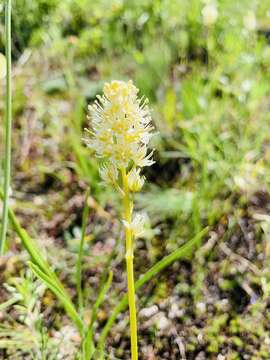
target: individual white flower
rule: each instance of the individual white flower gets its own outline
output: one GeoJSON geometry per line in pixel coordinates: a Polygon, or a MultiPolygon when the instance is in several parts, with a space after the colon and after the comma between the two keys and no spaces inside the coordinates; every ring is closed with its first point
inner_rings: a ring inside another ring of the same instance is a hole
{"type": "Polygon", "coordinates": [[[243,22],[245,27],[248,31],[252,31],[256,30],[257,24],[256,16],[255,16],[254,12],[250,11],[249,11],[243,19],[243,22]]]}
{"type": "Polygon", "coordinates": [[[5,78],[6,74],[6,60],[5,56],[1,53],[0,54],[0,79],[1,79],[5,78]]]}
{"type": "Polygon", "coordinates": [[[119,169],[126,168],[132,163],[139,167],[150,166],[153,162],[151,158],[152,154],[147,154],[147,150],[146,146],[152,136],[151,131],[153,129],[150,123],[151,121],[150,111],[147,105],[148,100],[143,98],[137,98],[138,90],[131,81],[126,82],[120,81],[113,81],[104,85],[104,96],[98,96],[94,104],[89,107],[92,129],[88,131],[90,138],[86,139],[87,145],[94,150],[98,157],[105,159],[119,169]]]}
{"type": "Polygon", "coordinates": [[[127,176],[128,180],[128,184],[130,191],[135,192],[136,192],[140,191],[144,183],[145,178],[142,176],[140,176],[140,169],[133,168],[128,174],[127,176]]]}
{"type": "Polygon", "coordinates": [[[216,5],[212,3],[209,3],[204,6],[202,10],[203,21],[204,25],[209,26],[213,25],[216,21],[218,17],[218,11],[216,5]]]}
{"type": "Polygon", "coordinates": [[[122,220],[125,227],[131,230],[133,235],[135,238],[140,237],[144,234],[145,230],[145,226],[147,221],[147,217],[146,214],[137,213],[131,222],[132,223],[127,222],[126,220],[122,220]]]}
{"type": "Polygon", "coordinates": [[[141,167],[150,166],[155,163],[154,162],[152,159],[153,151],[146,155],[147,154],[147,150],[146,146],[141,146],[135,154],[134,153],[133,160],[136,166],[141,167]]]}
{"type": "Polygon", "coordinates": [[[101,166],[99,170],[100,176],[102,180],[106,183],[110,184],[114,184],[117,182],[118,178],[118,169],[112,164],[106,164],[102,166],[101,166]]]}

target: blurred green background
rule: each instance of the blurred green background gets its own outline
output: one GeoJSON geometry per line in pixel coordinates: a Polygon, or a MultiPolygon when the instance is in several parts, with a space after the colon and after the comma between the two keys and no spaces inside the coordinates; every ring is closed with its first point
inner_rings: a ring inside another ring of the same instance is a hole
{"type": "MultiPolygon", "coordinates": [[[[118,206],[113,190],[100,187],[96,161],[82,143],[83,130],[88,124],[86,117],[87,107],[102,90],[104,82],[114,79],[133,79],[141,94],[149,97],[153,120],[157,133],[152,142],[155,153],[156,165],[144,171],[148,180],[142,195],[138,196],[138,207],[147,211],[151,220],[147,245],[150,262],[157,260],[161,255],[176,248],[207,225],[212,225],[221,241],[242,229],[239,218],[251,224],[256,240],[250,245],[240,245],[240,254],[257,264],[268,275],[267,231],[263,236],[261,222],[254,221],[254,217],[266,219],[269,211],[270,155],[270,0],[204,0],[139,0],[135,1],[107,0],[94,1],[86,0],[13,0],[12,34],[14,113],[13,158],[13,188],[17,209],[24,208],[31,221],[26,224],[32,233],[48,232],[55,238],[59,237],[68,243],[75,236],[81,214],[81,208],[63,209],[63,202],[90,185],[93,197],[100,206],[110,210],[118,206]],[[57,213],[64,212],[63,219],[71,211],[70,219],[44,230],[43,222],[53,222],[57,213]]],[[[201,263],[196,264],[189,282],[191,297],[197,301],[204,296],[204,282],[208,275],[207,264],[220,262],[219,256],[211,255],[201,263]]],[[[261,334],[252,334],[254,343],[252,359],[270,358],[270,350],[260,348],[261,337],[269,327],[266,323],[261,334]]],[[[240,337],[242,323],[234,327],[230,334],[236,355],[225,359],[238,359],[239,349],[245,347],[240,337]]],[[[227,264],[220,271],[222,277],[241,283],[245,276],[244,272],[239,274],[236,281],[227,264]]],[[[4,53],[4,10],[0,4],[0,52],[4,53]]],[[[228,319],[210,325],[206,337],[212,339],[228,319]]],[[[226,341],[222,338],[211,343],[208,354],[216,354],[226,341]]],[[[256,287],[261,287],[261,277],[246,280],[256,287]]],[[[221,286],[233,290],[235,283],[223,282],[221,286]]],[[[2,118],[4,104],[1,96],[0,110],[2,118]]],[[[194,351],[190,340],[190,355],[194,351]]],[[[101,231],[97,223],[97,234],[101,231]]]]}
{"type": "MultiPolygon", "coordinates": [[[[112,79],[133,79],[143,95],[149,96],[154,122],[159,134],[154,138],[153,145],[156,149],[156,165],[146,174],[153,185],[154,197],[150,202],[146,194],[142,200],[157,217],[184,213],[177,220],[192,223],[188,233],[197,231],[203,223],[214,223],[230,206],[230,195],[268,188],[269,152],[265,145],[268,141],[269,125],[269,79],[270,53],[269,41],[270,17],[268,1],[240,1],[223,0],[218,2],[197,0],[187,1],[99,1],[91,3],[87,0],[61,2],[56,0],[31,1],[27,0],[13,0],[13,11],[14,107],[15,127],[20,128],[21,133],[29,130],[29,116],[40,136],[37,152],[43,154],[34,158],[21,154],[19,167],[34,171],[33,162],[46,171],[51,171],[43,160],[51,156],[56,165],[62,167],[63,160],[69,161],[81,179],[90,183],[97,196],[104,194],[97,185],[96,163],[85,149],[81,141],[83,129],[87,124],[85,117],[87,107],[102,90],[103,83],[112,79]]],[[[0,50],[4,51],[2,24],[0,50]]]]}

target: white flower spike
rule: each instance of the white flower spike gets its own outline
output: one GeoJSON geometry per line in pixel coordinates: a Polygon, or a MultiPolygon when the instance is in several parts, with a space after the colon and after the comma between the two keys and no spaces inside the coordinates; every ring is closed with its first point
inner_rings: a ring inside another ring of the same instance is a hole
{"type": "Polygon", "coordinates": [[[153,165],[152,153],[147,154],[147,146],[152,135],[151,132],[153,128],[150,123],[151,121],[150,111],[147,105],[148,99],[138,98],[138,89],[134,86],[132,81],[125,82],[116,80],[109,83],[104,83],[104,96],[97,96],[97,99],[93,105],[89,106],[89,111],[92,122],[92,131],[87,130],[91,137],[86,140],[87,145],[94,150],[97,156],[112,164],[118,169],[127,168],[132,164],[141,167],[153,165]]]}

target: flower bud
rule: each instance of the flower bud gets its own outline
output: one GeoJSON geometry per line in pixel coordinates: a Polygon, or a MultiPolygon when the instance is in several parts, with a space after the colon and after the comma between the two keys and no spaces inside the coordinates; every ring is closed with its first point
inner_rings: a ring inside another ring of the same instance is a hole
{"type": "Polygon", "coordinates": [[[140,170],[135,168],[133,168],[128,174],[127,176],[128,180],[128,184],[130,191],[135,192],[136,192],[140,191],[144,183],[145,178],[142,176],[140,176],[140,170]]]}

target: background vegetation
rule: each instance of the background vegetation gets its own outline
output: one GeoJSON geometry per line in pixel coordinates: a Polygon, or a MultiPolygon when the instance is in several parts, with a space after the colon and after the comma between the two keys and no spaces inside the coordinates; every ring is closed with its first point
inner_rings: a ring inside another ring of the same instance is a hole
{"type": "MultiPolygon", "coordinates": [[[[149,214],[149,228],[145,237],[137,242],[135,264],[137,277],[166,254],[176,249],[206,226],[211,226],[208,234],[184,260],[176,262],[138,291],[140,359],[270,359],[270,318],[269,311],[270,273],[269,220],[270,196],[269,190],[270,174],[270,5],[268,0],[221,0],[210,3],[217,8],[218,16],[213,25],[207,25],[203,10],[209,1],[195,0],[101,0],[94,2],[87,0],[13,0],[13,143],[12,206],[22,224],[41,247],[72,295],[76,300],[75,270],[86,188],[90,187],[90,213],[87,229],[83,268],[84,293],[91,307],[108,261],[114,275],[109,295],[97,315],[96,337],[126,287],[123,258],[123,245],[118,236],[121,227],[117,220],[118,201],[112,190],[100,185],[96,161],[82,143],[87,107],[102,90],[103,82],[113,79],[131,79],[150,100],[154,123],[158,133],[153,140],[156,164],[145,172],[148,181],[137,203],[149,214]]],[[[79,336],[54,297],[26,268],[27,256],[14,232],[9,231],[9,251],[0,259],[1,277],[0,298],[0,355],[4,359],[76,359],[79,336]]],[[[129,340],[127,332],[127,314],[123,313],[117,319],[116,324],[106,343],[108,359],[129,359],[129,340]]],[[[4,53],[4,11],[0,3],[0,51],[4,53]]],[[[0,113],[3,119],[4,78],[2,79],[0,113]]],[[[1,122],[0,135],[3,140],[3,127],[1,122]]],[[[0,149],[3,160],[3,144],[1,140],[0,149]]]]}

